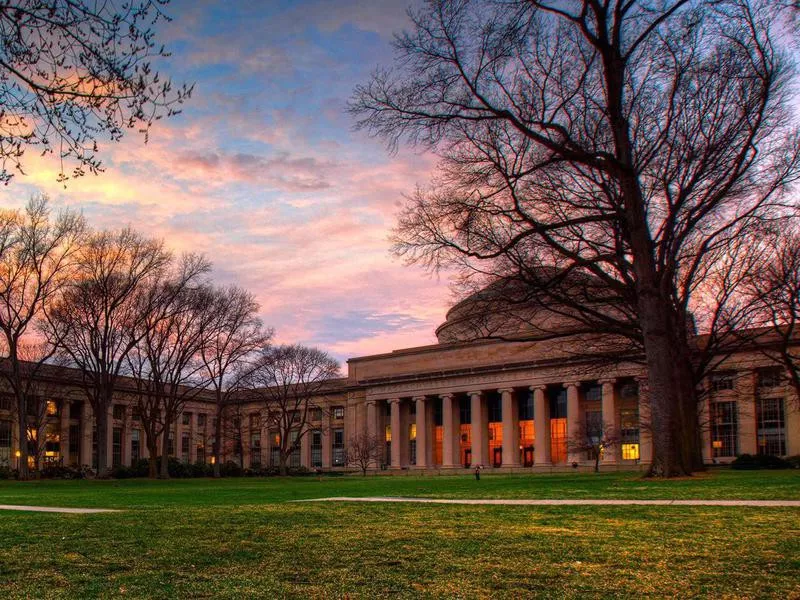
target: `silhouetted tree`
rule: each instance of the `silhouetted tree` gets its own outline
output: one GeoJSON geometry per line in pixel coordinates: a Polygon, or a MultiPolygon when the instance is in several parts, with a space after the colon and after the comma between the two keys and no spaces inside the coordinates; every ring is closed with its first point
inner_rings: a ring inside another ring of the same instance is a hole
{"type": "Polygon", "coordinates": [[[587,452],[594,463],[594,471],[599,473],[600,461],[604,453],[619,445],[620,441],[619,432],[612,426],[602,421],[600,413],[596,413],[599,419],[595,420],[587,418],[582,419],[573,437],[567,441],[569,452],[587,452]]]}
{"type": "Polygon", "coordinates": [[[162,242],[148,239],[128,229],[122,231],[93,233],[78,252],[75,279],[47,314],[50,333],[61,341],[59,350],[65,362],[79,371],[80,382],[93,409],[98,443],[98,473],[105,476],[111,467],[106,441],[109,432],[109,412],[119,380],[128,366],[128,355],[148,329],[142,326],[149,316],[146,307],[146,295],[149,285],[162,279],[171,262],[171,254],[164,249],[162,242]]]}
{"type": "MultiPolygon", "coordinates": [[[[41,400],[35,394],[37,374],[44,363],[52,357],[57,347],[58,339],[52,337],[40,339],[32,329],[48,307],[64,289],[73,273],[74,260],[84,231],[84,222],[81,216],[67,210],[52,218],[46,197],[40,196],[29,201],[24,211],[0,211],[0,341],[6,358],[0,367],[0,375],[7,383],[15,398],[15,414],[20,432],[28,431],[29,412],[43,418],[41,400]]],[[[20,442],[19,477],[25,480],[28,476],[28,446],[20,442]]]]}
{"type": "Polygon", "coordinates": [[[364,477],[371,465],[377,467],[383,455],[385,444],[378,435],[371,435],[366,432],[360,432],[351,437],[348,442],[346,450],[346,464],[357,466],[361,471],[364,477]]]}
{"type": "Polygon", "coordinates": [[[177,86],[152,68],[151,60],[170,56],[157,41],[153,25],[166,18],[162,9],[169,0],[146,0],[93,2],[86,0],[17,0],[0,5],[0,147],[0,179],[7,182],[12,176],[11,169],[22,171],[21,157],[29,146],[43,153],[56,153],[62,163],[59,180],[101,170],[101,162],[98,157],[98,143],[104,139],[119,140],[127,128],[147,132],[155,120],[175,114],[176,108],[190,96],[191,88],[185,85],[177,86]],[[66,161],[75,162],[68,174],[66,161]]]}
{"type": "Polygon", "coordinates": [[[247,398],[262,403],[269,430],[279,435],[279,473],[284,476],[287,472],[287,462],[292,453],[300,448],[301,440],[313,428],[311,414],[312,409],[323,410],[323,405],[314,402],[331,380],[339,376],[339,363],[322,350],[298,345],[283,345],[264,349],[260,353],[247,377],[247,398]]]}
{"type": "MultiPolygon", "coordinates": [[[[399,221],[395,252],[432,269],[457,269],[470,290],[498,282],[516,281],[520,301],[563,310],[575,325],[568,335],[606,333],[641,351],[648,372],[653,450],[652,476],[685,474],[702,465],[693,345],[698,290],[736,239],[755,243],[762,229],[787,212],[787,187],[800,171],[798,133],[791,121],[786,83],[793,70],[772,28],[785,6],[761,0],[567,2],[523,0],[492,3],[432,0],[411,14],[415,29],[396,38],[397,69],[377,71],[368,85],[358,87],[350,106],[361,127],[386,139],[391,149],[404,141],[424,145],[442,157],[440,172],[429,188],[417,190],[399,221]]],[[[704,326],[715,326],[714,316],[731,314],[727,307],[713,307],[704,326]]]]}

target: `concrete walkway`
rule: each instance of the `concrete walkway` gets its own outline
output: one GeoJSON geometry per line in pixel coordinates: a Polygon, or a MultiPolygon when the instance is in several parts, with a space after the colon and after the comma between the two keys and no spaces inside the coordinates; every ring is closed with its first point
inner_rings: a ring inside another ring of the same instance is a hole
{"type": "Polygon", "coordinates": [[[41,506],[15,505],[0,505],[0,510],[24,511],[37,512],[80,514],[108,513],[119,512],[118,510],[112,509],[90,508],[49,507],[41,506]]]}
{"type": "Polygon", "coordinates": [[[329,497],[293,501],[297,502],[360,502],[397,503],[401,502],[412,503],[446,504],[465,505],[502,505],[525,506],[624,506],[631,505],[654,506],[731,506],[754,507],[795,507],[800,508],[800,500],[686,500],[610,499],[453,499],[398,497],[329,497]]]}

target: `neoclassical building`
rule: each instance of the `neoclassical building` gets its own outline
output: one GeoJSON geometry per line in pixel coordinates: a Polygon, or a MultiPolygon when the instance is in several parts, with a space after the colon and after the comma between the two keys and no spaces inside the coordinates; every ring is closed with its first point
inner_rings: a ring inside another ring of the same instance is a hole
{"type": "MultiPolygon", "coordinates": [[[[289,465],[323,469],[346,469],[346,446],[356,433],[367,432],[381,441],[381,456],[374,469],[448,471],[481,465],[487,468],[522,471],[579,468],[594,464],[595,450],[576,442],[585,438],[610,437],[616,442],[599,456],[603,469],[642,468],[650,462],[651,446],[648,430],[648,402],[643,368],[637,360],[599,361],[590,359],[595,338],[569,333],[570,321],[563,313],[538,309],[524,318],[525,326],[502,317],[487,325],[491,332],[482,337],[466,315],[465,303],[456,304],[437,331],[438,344],[349,359],[347,377],[329,381],[314,402],[310,425],[289,465]],[[508,328],[520,334],[510,340],[508,328]]],[[[800,404],[781,372],[759,347],[770,342],[767,334],[758,343],[729,355],[706,381],[701,421],[705,462],[728,462],[743,454],[800,455],[800,404]]],[[[67,370],[56,369],[42,377],[49,378],[46,422],[40,433],[46,437],[44,461],[92,465],[98,443],[106,444],[115,464],[126,465],[147,456],[142,428],[132,404],[132,390],[123,389],[110,411],[113,424],[107,440],[97,440],[90,408],[67,370]]],[[[200,395],[188,403],[170,435],[171,454],[185,462],[211,461],[215,409],[210,397],[200,395]]],[[[251,469],[277,463],[278,439],[263,417],[264,407],[245,404],[240,410],[240,450],[229,444],[226,459],[235,459],[251,469]]],[[[0,395],[0,464],[14,465],[20,434],[11,416],[11,397],[0,395]]]]}

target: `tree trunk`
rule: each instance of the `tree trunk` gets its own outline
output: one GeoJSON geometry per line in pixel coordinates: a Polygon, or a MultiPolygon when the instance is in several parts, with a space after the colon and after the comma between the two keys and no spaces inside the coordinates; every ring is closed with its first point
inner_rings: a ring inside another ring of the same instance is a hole
{"type": "Polygon", "coordinates": [[[107,441],[109,433],[109,428],[108,407],[112,405],[109,397],[94,413],[96,425],[97,457],[97,473],[98,477],[108,477],[111,470],[110,458],[108,454],[108,446],[107,441]]]}
{"type": "Polygon", "coordinates": [[[214,442],[212,450],[213,459],[213,477],[217,478],[221,477],[221,466],[222,458],[221,453],[223,423],[222,416],[222,407],[221,400],[218,399],[217,403],[215,432],[214,435],[214,442]]]}
{"type": "Polygon", "coordinates": [[[279,475],[284,476],[288,475],[287,462],[288,457],[282,451],[279,460],[279,475]]]}
{"type": "Polygon", "coordinates": [[[169,443],[170,423],[166,418],[165,420],[162,435],[162,444],[161,460],[159,478],[164,479],[169,479],[169,443]]]}
{"type": "Polygon", "coordinates": [[[27,400],[24,394],[17,393],[17,417],[19,432],[18,449],[19,453],[18,464],[18,478],[21,480],[27,480],[30,476],[28,465],[27,421],[27,400]]]}
{"type": "Polygon", "coordinates": [[[148,461],[148,476],[151,480],[157,478],[158,472],[158,452],[157,443],[148,443],[148,451],[150,455],[148,461]]]}

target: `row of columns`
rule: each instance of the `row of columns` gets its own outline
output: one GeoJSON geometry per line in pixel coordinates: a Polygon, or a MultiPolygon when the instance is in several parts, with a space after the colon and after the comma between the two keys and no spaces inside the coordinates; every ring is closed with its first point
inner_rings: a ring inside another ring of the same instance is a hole
{"type": "MultiPolygon", "coordinates": [[[[520,467],[519,445],[520,439],[518,405],[514,400],[514,389],[500,388],[502,420],[502,466],[507,467],[520,467]]],[[[460,466],[460,428],[459,405],[455,394],[445,393],[438,396],[442,402],[442,468],[454,468],[460,466]]],[[[534,464],[541,466],[551,466],[550,421],[550,407],[545,384],[529,387],[533,395],[534,413],[534,464]]],[[[484,465],[489,463],[488,404],[482,391],[468,391],[471,413],[471,442],[472,464],[484,465]]],[[[416,467],[423,468],[434,466],[432,462],[434,440],[429,439],[433,431],[432,420],[432,404],[427,396],[411,397],[416,409],[416,467]]],[[[392,468],[401,468],[407,453],[407,445],[404,406],[399,397],[387,400],[390,406],[390,428],[391,434],[390,461],[392,468]]],[[[567,441],[578,438],[580,425],[580,381],[564,383],[567,397],[567,441]]],[[[601,405],[603,427],[616,431],[619,427],[615,391],[615,379],[598,380],[602,388],[601,405]]],[[[643,400],[646,396],[640,385],[639,403],[640,427],[640,460],[649,461],[649,444],[646,450],[644,442],[648,439],[645,425],[647,412],[643,400]]],[[[367,402],[367,428],[372,435],[378,432],[377,401],[367,402]]],[[[603,459],[604,464],[614,464],[617,460],[616,451],[605,452],[603,459]]],[[[569,451],[567,462],[581,462],[580,453],[569,451]]]]}

